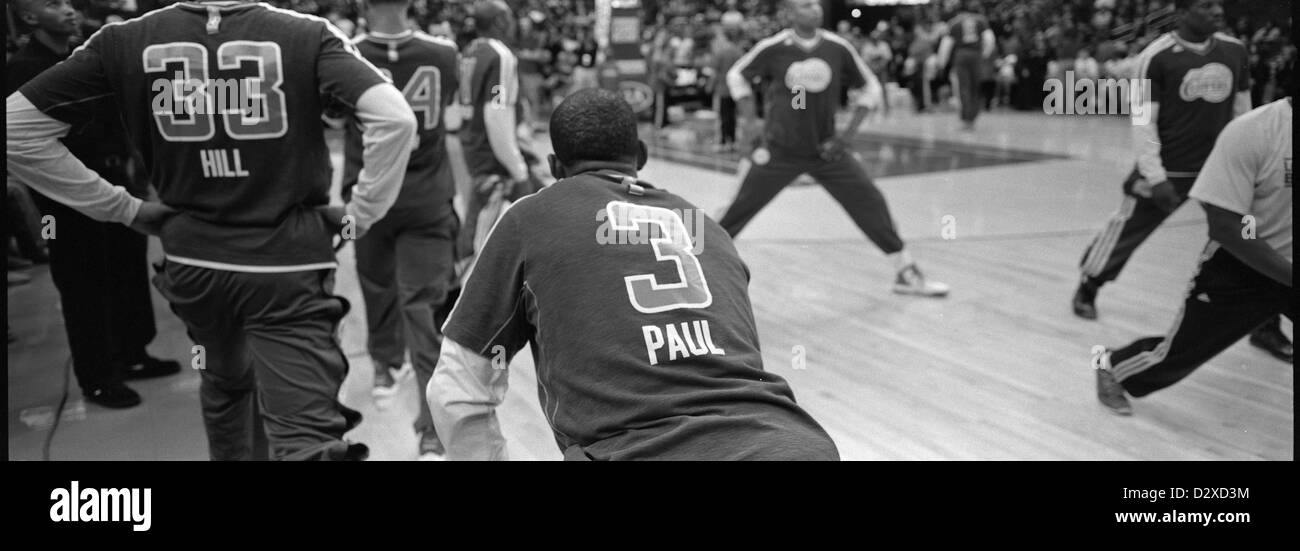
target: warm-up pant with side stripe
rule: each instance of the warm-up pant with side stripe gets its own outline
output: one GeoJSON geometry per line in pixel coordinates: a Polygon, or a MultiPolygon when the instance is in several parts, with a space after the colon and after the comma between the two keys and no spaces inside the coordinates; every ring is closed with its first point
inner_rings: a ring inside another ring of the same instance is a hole
{"type": "Polygon", "coordinates": [[[1140,339],[1110,354],[1110,369],[1128,393],[1134,396],[1143,396],[1174,384],[1265,322],[1281,313],[1294,320],[1291,288],[1277,282],[1247,266],[1215,242],[1210,242],[1202,254],[1198,270],[1191,283],[1183,306],[1166,336],[1140,339]]]}
{"type": "MultiPolygon", "coordinates": [[[[1124,198],[1119,209],[1113,214],[1106,227],[1092,242],[1086,250],[1080,264],[1082,276],[1087,283],[1097,287],[1115,279],[1136,250],[1171,213],[1163,210],[1152,199],[1136,194],[1133,187],[1142,179],[1136,167],[1123,184],[1124,198]]],[[[1195,178],[1170,178],[1170,182],[1181,199],[1185,201],[1195,178]]]]}

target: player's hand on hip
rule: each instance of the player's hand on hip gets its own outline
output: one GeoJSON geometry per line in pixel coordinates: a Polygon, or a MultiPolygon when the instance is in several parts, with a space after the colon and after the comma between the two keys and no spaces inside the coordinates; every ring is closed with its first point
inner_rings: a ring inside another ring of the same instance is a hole
{"type": "Polygon", "coordinates": [[[1157,206],[1166,212],[1171,212],[1178,208],[1183,201],[1169,181],[1162,181],[1151,186],[1150,191],[1150,197],[1157,206]]]}
{"type": "Polygon", "coordinates": [[[157,201],[143,201],[135,217],[129,225],[134,230],[147,235],[159,235],[163,225],[168,219],[178,213],[179,211],[157,201]]]}

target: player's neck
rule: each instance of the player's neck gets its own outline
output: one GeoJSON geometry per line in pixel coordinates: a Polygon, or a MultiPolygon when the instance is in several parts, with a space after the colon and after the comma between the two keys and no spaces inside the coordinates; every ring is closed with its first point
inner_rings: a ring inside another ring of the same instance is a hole
{"type": "Polygon", "coordinates": [[[377,33],[387,35],[398,35],[404,33],[408,30],[403,12],[388,12],[373,10],[368,14],[367,21],[367,25],[372,33],[377,33]]]}
{"type": "Polygon", "coordinates": [[[1175,31],[1179,38],[1186,42],[1193,43],[1204,43],[1211,37],[1213,33],[1200,34],[1196,33],[1185,26],[1180,26],[1175,31]]]}
{"type": "Polygon", "coordinates": [[[55,53],[61,55],[67,54],[71,48],[70,37],[65,35],[55,35],[48,32],[43,29],[38,29],[33,32],[32,37],[37,41],[55,53]]]}
{"type": "Polygon", "coordinates": [[[818,28],[814,27],[809,29],[802,29],[798,27],[793,27],[793,30],[796,36],[805,40],[810,40],[818,37],[818,28]]]}
{"type": "Polygon", "coordinates": [[[609,172],[615,172],[619,174],[637,178],[637,171],[635,163],[616,161],[579,161],[570,166],[565,166],[564,170],[566,177],[570,177],[585,173],[602,171],[609,172]]]}

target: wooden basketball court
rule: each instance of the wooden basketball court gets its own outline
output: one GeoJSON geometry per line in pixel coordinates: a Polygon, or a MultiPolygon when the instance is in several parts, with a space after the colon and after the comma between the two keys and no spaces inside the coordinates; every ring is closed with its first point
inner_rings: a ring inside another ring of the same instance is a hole
{"type": "MultiPolygon", "coordinates": [[[[1133,164],[1126,119],[1010,113],[984,114],[975,133],[960,133],[955,114],[896,114],[869,120],[859,152],[875,171],[904,237],[926,275],[952,285],[952,296],[942,300],[901,297],[889,292],[892,267],[819,186],[790,187],[756,218],[735,243],[753,273],[750,289],[767,369],[788,379],[798,400],[831,433],[846,460],[1294,460],[1294,368],[1241,341],[1182,382],[1134,403],[1133,417],[1116,417],[1097,404],[1089,352],[1094,345],[1120,346],[1141,336],[1165,334],[1176,313],[1207,232],[1199,206],[1187,204],[1140,248],[1118,281],[1103,289],[1098,304],[1102,319],[1090,322],[1073,317],[1069,305],[1081,252],[1120,201],[1120,181],[1133,164]]],[[[74,380],[49,453],[55,459],[206,459],[206,448],[197,398],[198,374],[188,371],[169,379],[132,384],[144,397],[144,406],[115,412],[82,403],[74,380]]],[[[31,285],[9,289],[8,323],[20,341],[9,346],[9,459],[39,459],[56,413],[67,359],[58,301],[45,267],[37,267],[31,285]]],[[[377,404],[370,398],[371,366],[364,349],[365,325],[350,246],[342,251],[336,290],[355,304],[339,333],[351,364],[342,399],[367,417],[348,438],[369,443],[374,460],[408,460],[416,457],[416,437],[410,428],[418,400],[414,380],[388,402],[377,404]]],[[[643,177],[717,215],[726,208],[738,184],[733,174],[672,155],[692,143],[688,130],[665,133],[643,177]]],[[[540,411],[530,355],[522,352],[510,367],[511,391],[499,414],[512,458],[552,460],[561,456],[540,411]]],[[[157,355],[188,359],[190,344],[178,320],[155,295],[159,334],[150,350],[157,355]]]]}

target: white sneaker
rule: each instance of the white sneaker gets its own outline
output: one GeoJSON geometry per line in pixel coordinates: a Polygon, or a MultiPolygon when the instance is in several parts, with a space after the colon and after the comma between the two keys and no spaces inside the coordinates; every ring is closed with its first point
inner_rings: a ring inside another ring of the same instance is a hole
{"type": "Polygon", "coordinates": [[[419,435],[419,452],[418,461],[445,461],[445,455],[446,451],[435,431],[431,430],[419,435]]]}
{"type": "Polygon", "coordinates": [[[376,371],[372,388],[372,396],[376,398],[384,398],[393,396],[399,391],[400,385],[413,376],[413,367],[409,364],[404,364],[398,368],[390,367],[382,371],[376,371]]]}
{"type": "Polygon", "coordinates": [[[899,272],[893,285],[893,292],[899,294],[932,297],[945,297],[949,292],[949,286],[940,282],[927,280],[914,264],[904,268],[899,272]]]}

